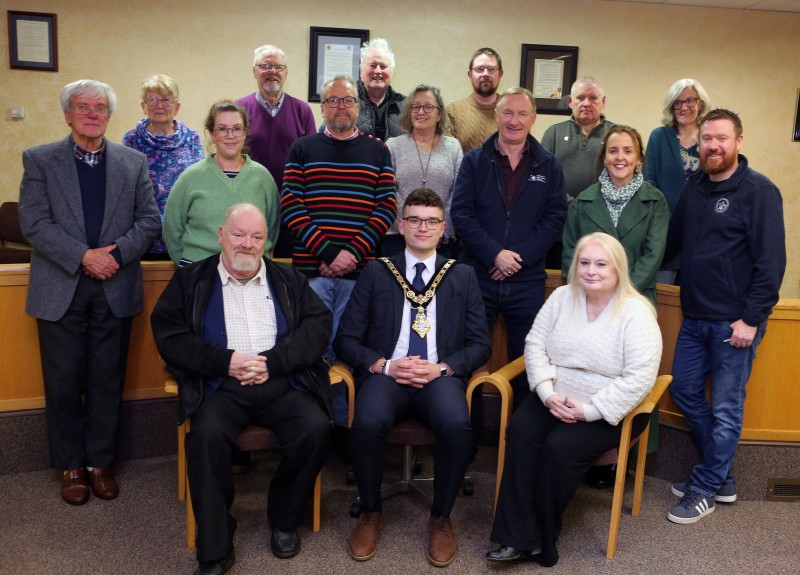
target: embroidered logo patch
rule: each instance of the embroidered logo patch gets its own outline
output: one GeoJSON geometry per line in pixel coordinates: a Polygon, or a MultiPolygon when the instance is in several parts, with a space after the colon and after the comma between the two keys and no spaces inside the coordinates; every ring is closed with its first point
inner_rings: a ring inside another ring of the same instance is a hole
{"type": "Polygon", "coordinates": [[[547,180],[545,175],[534,175],[536,174],[529,176],[529,181],[533,181],[543,183],[547,183],[547,180]]]}
{"type": "Polygon", "coordinates": [[[726,198],[722,198],[717,201],[714,209],[715,213],[721,214],[727,211],[730,204],[729,200],[726,198]]]}

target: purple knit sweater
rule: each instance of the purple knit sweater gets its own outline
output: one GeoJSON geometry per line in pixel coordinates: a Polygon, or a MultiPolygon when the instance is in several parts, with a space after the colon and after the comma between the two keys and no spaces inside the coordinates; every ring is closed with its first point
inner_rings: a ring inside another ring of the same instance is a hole
{"type": "Polygon", "coordinates": [[[266,167],[275,180],[278,190],[282,189],[283,174],[290,147],[298,137],[315,133],[316,129],[313,115],[309,105],[305,102],[286,94],[281,108],[277,116],[272,117],[258,101],[254,93],[236,101],[246,109],[251,125],[247,140],[250,158],[266,167]]]}

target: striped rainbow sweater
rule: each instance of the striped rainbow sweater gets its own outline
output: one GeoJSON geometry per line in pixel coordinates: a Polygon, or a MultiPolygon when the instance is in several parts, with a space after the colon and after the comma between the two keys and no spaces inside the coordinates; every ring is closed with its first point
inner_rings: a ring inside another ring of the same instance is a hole
{"type": "Polygon", "coordinates": [[[297,138],[291,148],[285,169],[281,199],[281,211],[283,220],[293,233],[293,264],[308,277],[318,277],[320,262],[330,264],[342,248],[352,252],[359,262],[357,269],[346,279],[355,279],[370,259],[374,259],[376,247],[393,222],[396,214],[395,177],[390,154],[384,143],[363,133],[351,140],[335,140],[321,133],[297,138]]]}

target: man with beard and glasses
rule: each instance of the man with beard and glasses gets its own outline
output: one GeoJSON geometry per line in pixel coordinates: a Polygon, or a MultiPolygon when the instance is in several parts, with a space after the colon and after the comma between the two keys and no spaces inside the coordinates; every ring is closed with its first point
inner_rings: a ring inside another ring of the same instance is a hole
{"type": "MultiPolygon", "coordinates": [[[[270,45],[264,45],[255,49],[252,71],[257,85],[257,91],[236,101],[246,110],[250,123],[246,144],[250,157],[255,161],[266,167],[275,180],[278,191],[282,188],[283,171],[290,147],[298,137],[315,133],[316,129],[314,118],[310,107],[307,103],[285,93],[284,86],[289,72],[286,54],[280,48],[270,45]]],[[[273,249],[273,257],[290,257],[292,245],[291,234],[285,226],[281,226],[277,242],[273,249]]]]}
{"type": "MultiPolygon", "coordinates": [[[[321,109],[325,121],[323,132],[299,138],[291,148],[285,170],[281,198],[282,218],[293,234],[293,263],[298,270],[307,276],[312,287],[333,313],[333,335],[358,277],[369,261],[375,258],[376,248],[394,221],[396,212],[396,183],[390,152],[383,142],[359,130],[356,125],[360,104],[355,81],[348,76],[338,75],[324,83],[321,89],[321,109]]],[[[337,445],[343,454],[347,420],[347,408],[341,385],[336,385],[334,396],[337,445]]],[[[330,347],[325,359],[334,360],[330,347]]]]}
{"type": "Polygon", "coordinates": [[[699,128],[700,171],[689,178],[672,215],[665,259],[681,254],[681,304],[684,318],[677,339],[672,370],[671,396],[684,415],[697,448],[699,460],[687,481],[672,484],[671,491],[682,500],[668,512],[668,520],[681,524],[693,523],[715,510],[715,502],[732,503],[738,498],[732,467],[742,427],[746,389],[757,347],[764,337],[768,317],[777,301],[786,263],[785,236],[781,193],[772,181],[749,167],[747,159],[739,153],[743,140],[743,129],[739,115],[724,109],[715,109],[706,114],[699,128]],[[706,395],[706,381],[710,378],[710,402],[706,395]]]}
{"type": "Polygon", "coordinates": [[[472,83],[473,93],[447,106],[446,113],[452,127],[450,135],[459,140],[465,153],[482,145],[497,129],[495,118],[495,109],[498,95],[497,90],[503,74],[502,61],[498,53],[491,48],[485,47],[477,50],[471,58],[467,74],[472,83]]]}
{"type": "Polygon", "coordinates": [[[223,252],[177,270],[155,306],[150,320],[158,349],[179,385],[179,422],[191,417],[191,428],[185,443],[188,477],[197,525],[197,575],[222,574],[235,563],[233,543],[237,520],[229,513],[234,496],[231,456],[238,434],[250,423],[270,428],[272,435],[271,449],[283,456],[269,487],[267,514],[271,531],[270,550],[279,558],[291,558],[301,550],[297,527],[303,520],[305,509],[326,454],[330,430],[331,412],[327,369],[322,357],[331,332],[331,314],[300,273],[287,264],[276,263],[263,256],[268,229],[262,212],[252,204],[237,204],[229,209],[217,235],[223,252]]]}

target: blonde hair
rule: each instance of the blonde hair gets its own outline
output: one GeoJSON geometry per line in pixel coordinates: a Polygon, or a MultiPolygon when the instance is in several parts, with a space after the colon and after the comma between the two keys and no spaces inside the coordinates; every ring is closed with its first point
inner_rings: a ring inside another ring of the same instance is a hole
{"type": "Polygon", "coordinates": [[[582,237],[576,244],[573,257],[568,273],[568,282],[575,302],[577,302],[582,289],[577,281],[577,265],[582,250],[589,245],[596,245],[602,249],[609,262],[616,272],[618,280],[614,291],[613,302],[613,313],[617,312],[625,298],[633,298],[644,302],[655,318],[656,311],[651,302],[640,293],[632,283],[630,279],[628,260],[625,250],[621,243],[610,235],[603,232],[595,232],[582,237]]]}
{"type": "Polygon", "coordinates": [[[141,99],[143,103],[148,92],[154,92],[166,95],[172,97],[176,103],[180,100],[178,85],[174,79],[168,76],[161,74],[155,74],[145,79],[141,86],[141,99]]]}

